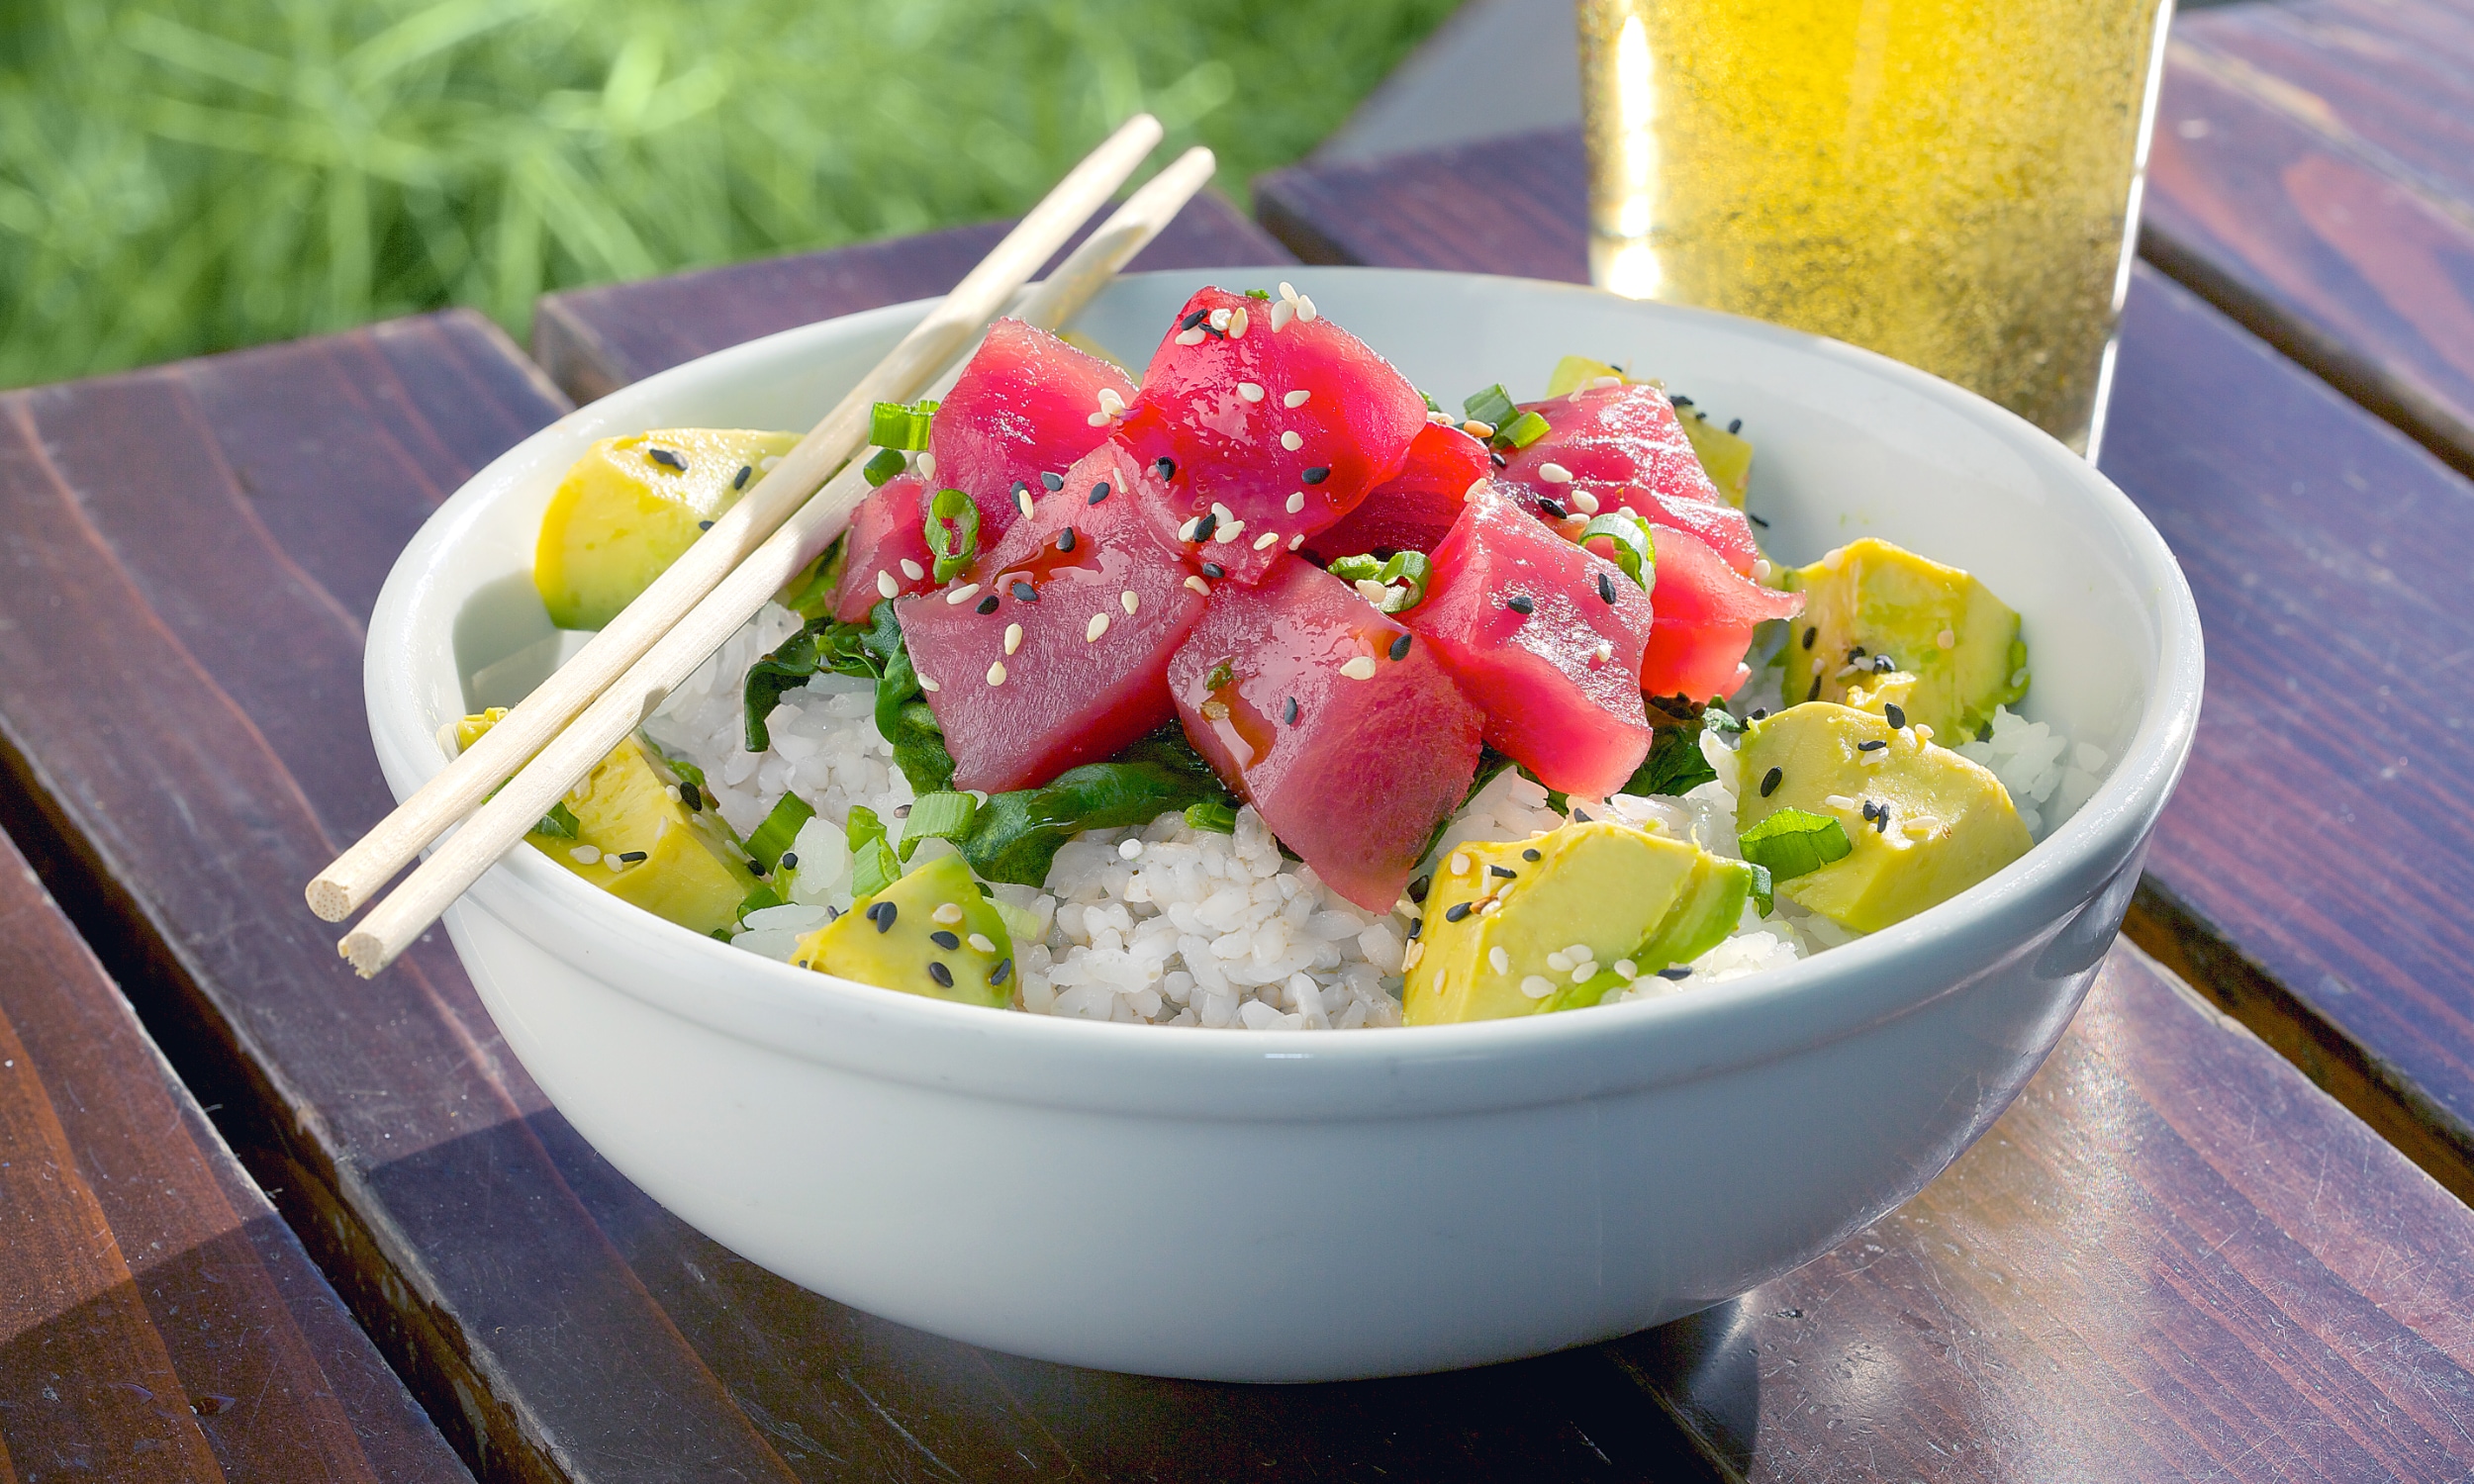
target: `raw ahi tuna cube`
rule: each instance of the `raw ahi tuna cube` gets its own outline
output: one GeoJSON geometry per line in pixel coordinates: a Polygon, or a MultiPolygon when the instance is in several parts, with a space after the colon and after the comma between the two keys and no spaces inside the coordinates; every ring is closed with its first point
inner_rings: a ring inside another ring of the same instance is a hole
{"type": "Polygon", "coordinates": [[[1118,435],[1139,457],[1164,471],[1166,499],[1156,509],[1163,527],[1239,582],[1259,582],[1277,561],[1349,512],[1372,490],[1397,472],[1427,415],[1423,399],[1381,356],[1343,329],[1284,300],[1258,300],[1208,287],[1190,298],[1153,358],[1118,435]]]}
{"type": "Polygon", "coordinates": [[[1134,399],[1136,389],[1119,369],[1018,320],[998,320],[932,419],[929,444],[933,489],[954,488],[970,494],[981,510],[983,540],[999,538],[1019,516],[1017,486],[1035,498],[1044,488],[1043,476],[1058,477],[1110,434],[1112,415],[1134,399]]]}
{"type": "Polygon", "coordinates": [[[1530,510],[1550,501],[1570,511],[1586,515],[1627,508],[1654,524],[1687,530],[1742,574],[1751,575],[1760,556],[1748,518],[1721,496],[1704,471],[1665,393],[1644,384],[1593,389],[1523,406],[1547,418],[1551,431],[1510,456],[1498,479],[1530,510]]]}
{"type": "Polygon", "coordinates": [[[1652,599],[1614,563],[1572,544],[1491,484],[1472,495],[1455,526],[1431,555],[1434,575],[1425,600],[1400,616],[1435,645],[1462,689],[1486,714],[1486,739],[1552,789],[1597,799],[1619,789],[1645,758],[1651,737],[1637,677],[1652,623],[1652,599]]]}
{"type": "Polygon", "coordinates": [[[1047,494],[950,590],[903,600],[897,609],[909,654],[956,763],[953,787],[998,792],[1043,785],[1068,768],[1108,758],[1168,721],[1175,711],[1165,682],[1170,657],[1204,610],[1203,584],[1138,505],[1139,485],[1154,476],[1115,443],[1104,443],[1069,469],[1059,490],[1047,494]]]}
{"type": "Polygon", "coordinates": [[[833,616],[842,622],[863,622],[879,600],[931,589],[934,559],[924,537],[926,484],[915,473],[905,471],[873,492],[855,510],[845,536],[844,568],[834,596],[833,616]]]}
{"type": "Polygon", "coordinates": [[[1334,525],[1307,540],[1306,550],[1326,561],[1358,554],[1388,554],[1402,550],[1432,551],[1459,516],[1470,487],[1491,473],[1484,445],[1458,427],[1430,422],[1415,435],[1400,471],[1376,489],[1334,525]]]}
{"type": "Polygon", "coordinates": [[[1793,616],[1803,609],[1804,596],[1764,588],[1740,575],[1730,564],[1693,536],[1678,530],[1654,530],[1656,574],[1651,598],[1655,618],[1640,668],[1640,687],[1645,693],[1662,696],[1680,694],[1695,702],[1734,695],[1750,675],[1743,660],[1760,620],[1793,616]]]}
{"type": "Polygon", "coordinates": [[[1482,718],[1437,662],[1433,647],[1361,599],[1343,582],[1298,559],[1283,558],[1255,588],[1232,584],[1215,588],[1204,614],[1171,663],[1170,679],[1184,730],[1224,779],[1259,810],[1275,835],[1342,895],[1373,912],[1392,909],[1433,831],[1463,802],[1478,760],[1482,718]]]}

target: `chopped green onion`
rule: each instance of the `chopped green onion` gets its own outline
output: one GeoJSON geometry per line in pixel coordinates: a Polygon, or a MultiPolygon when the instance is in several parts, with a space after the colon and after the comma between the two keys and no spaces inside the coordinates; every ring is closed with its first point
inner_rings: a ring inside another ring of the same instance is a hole
{"type": "Polygon", "coordinates": [[[1761,916],[1766,917],[1774,911],[1774,880],[1772,874],[1767,868],[1758,864],[1751,864],[1754,875],[1751,893],[1761,916]]]}
{"type": "Polygon", "coordinates": [[[1492,441],[1499,449],[1517,450],[1537,441],[1552,429],[1542,415],[1532,411],[1519,413],[1510,422],[1498,425],[1492,441]]]}
{"type": "Polygon", "coordinates": [[[576,838],[581,827],[575,816],[563,800],[552,805],[551,809],[534,825],[534,832],[561,838],[576,838]]]}
{"type": "Polygon", "coordinates": [[[883,448],[869,459],[863,467],[863,476],[871,488],[880,488],[905,469],[907,462],[902,451],[892,448],[883,448]]]}
{"type": "Polygon", "coordinates": [[[683,757],[677,757],[663,754],[662,759],[665,765],[684,782],[695,785],[700,790],[710,795],[711,789],[704,772],[699,766],[683,757]]]}
{"type": "Polygon", "coordinates": [[[1711,704],[1700,710],[1700,719],[1708,730],[1731,736],[1742,733],[1745,728],[1744,722],[1721,705],[1711,704]]]}
{"type": "Polygon", "coordinates": [[[933,578],[941,586],[968,569],[977,556],[980,513],[975,502],[963,491],[945,488],[934,495],[924,524],[924,539],[935,557],[933,578]]]}
{"type": "Polygon", "coordinates": [[[1205,685],[1206,692],[1216,692],[1234,684],[1235,678],[1232,659],[1223,659],[1216,664],[1206,676],[1205,685]]]}
{"type": "Polygon", "coordinates": [[[777,868],[782,854],[792,846],[800,829],[816,812],[806,800],[794,792],[786,792],[746,841],[746,852],[769,872],[777,868]]]}
{"type": "Polygon", "coordinates": [[[1517,407],[1501,383],[1497,383],[1464,400],[1464,412],[1467,418],[1491,424],[1499,428],[1519,415],[1517,407]]]}
{"type": "Polygon", "coordinates": [[[1330,563],[1328,571],[1352,585],[1369,580],[1383,586],[1385,593],[1379,606],[1384,613],[1396,613],[1416,606],[1423,599],[1432,577],[1431,564],[1425,553],[1407,549],[1381,561],[1370,554],[1338,558],[1330,563]]]}
{"type": "Polygon", "coordinates": [[[1208,799],[1189,805],[1184,812],[1188,825],[1193,829],[1233,835],[1236,817],[1235,809],[1225,799],[1208,799]]]}
{"type": "Polygon", "coordinates": [[[1420,395],[1430,413],[1439,413],[1443,411],[1441,404],[1434,398],[1432,394],[1421,391],[1420,395]]]}
{"type": "Polygon", "coordinates": [[[1622,511],[1612,511],[1589,519],[1576,541],[1585,549],[1594,538],[1607,537],[1611,544],[1611,559],[1644,591],[1652,591],[1655,581],[1654,544],[1648,525],[1638,517],[1622,511]]]}
{"type": "Polygon", "coordinates": [[[879,401],[872,405],[869,443],[887,450],[913,451],[927,448],[931,421],[938,405],[931,400],[912,405],[879,401]]]}
{"type": "Polygon", "coordinates": [[[744,896],[738,908],[738,917],[742,920],[753,912],[784,904],[784,899],[771,885],[760,883],[744,896]]]}
{"type": "Polygon", "coordinates": [[[1271,292],[1263,289],[1250,289],[1243,292],[1246,298],[1257,300],[1267,301],[1272,298],[1271,292]]]}
{"type": "Polygon", "coordinates": [[[1738,836],[1743,859],[1768,872],[1774,881],[1796,879],[1851,854],[1853,846],[1841,822],[1834,817],[1784,806],[1738,836]]]}
{"type": "Polygon", "coordinates": [[[901,869],[883,823],[874,810],[866,806],[855,806],[850,810],[846,831],[852,855],[852,890],[855,898],[866,898],[879,892],[901,876],[901,869]]]}
{"type": "Polygon", "coordinates": [[[978,800],[971,792],[939,791],[918,796],[906,817],[899,851],[900,858],[906,863],[922,840],[933,838],[960,840],[969,835],[977,813],[978,800]]]}

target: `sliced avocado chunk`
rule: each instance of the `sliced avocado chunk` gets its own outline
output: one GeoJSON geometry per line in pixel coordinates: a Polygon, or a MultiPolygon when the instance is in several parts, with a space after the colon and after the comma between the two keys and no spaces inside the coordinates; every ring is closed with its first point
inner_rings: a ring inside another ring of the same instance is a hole
{"type": "Polygon", "coordinates": [[[1593,1005],[1639,976],[1697,957],[1725,938],[1739,919],[1755,877],[1751,867],[1613,821],[1573,823],[1522,841],[1464,844],[1449,856],[1426,897],[1426,914],[1406,966],[1403,1020],[1412,1025],[1505,1018],[1593,1005]]]}
{"type": "Polygon", "coordinates": [[[1010,1003],[1015,985],[1012,941],[998,905],[984,895],[959,855],[939,855],[856,903],[853,910],[801,939],[791,961],[796,965],[890,989],[970,1004],[1003,1008],[1010,1003]]]}
{"type": "Polygon", "coordinates": [[[1853,848],[1847,854],[1775,884],[1776,893],[1851,930],[1875,932],[1954,896],[2025,854],[2032,841],[2005,788],[1991,772],[1949,749],[1922,739],[1917,727],[1893,728],[1883,716],[1830,701],[1793,705],[1749,727],[1740,746],[1739,830],[1750,832],[1778,810],[1792,808],[1838,820],[1853,848]]]}
{"type": "MultiPolygon", "coordinates": [[[[718,810],[688,807],[677,777],[653,751],[632,737],[622,741],[552,809],[558,829],[535,829],[524,837],[534,848],[587,882],[665,919],[706,935],[735,925],[742,901],[758,886],[718,810]]],[[[458,747],[468,746],[506,713],[497,707],[457,723],[458,747]]]]}
{"type": "Polygon", "coordinates": [[[1912,721],[1924,723],[1948,743],[1968,739],[2001,707],[2025,696],[2030,680],[2019,615],[1969,573],[1926,559],[1885,540],[1867,537],[1834,550],[1812,565],[1782,573],[1785,588],[1807,594],[1806,611],[1794,624],[1786,649],[1781,700],[1788,707],[1807,700],[1846,701],[1851,686],[1878,687],[1880,657],[1915,680],[1901,703],[1912,721]]]}
{"type": "Polygon", "coordinates": [[[564,629],[602,628],[695,542],[705,526],[724,513],[768,467],[799,441],[796,433],[722,429],[665,429],[600,440],[569,469],[544,512],[535,552],[534,579],[553,623],[564,629]]]}

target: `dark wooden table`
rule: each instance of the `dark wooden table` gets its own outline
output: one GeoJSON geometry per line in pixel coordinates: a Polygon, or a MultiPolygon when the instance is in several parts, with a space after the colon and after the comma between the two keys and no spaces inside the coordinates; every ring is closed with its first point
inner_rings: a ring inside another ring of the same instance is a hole
{"type": "MultiPolygon", "coordinates": [[[[2474,1215],[2401,1153],[2461,1183],[2467,1024],[2464,709],[2447,689],[2474,629],[2443,598],[2474,549],[2466,483],[2411,440],[2160,277],[2137,283],[2106,467],[2147,506],[2192,571],[2214,646],[2202,745],[2157,846],[2143,931],[2201,985],[2272,1034],[2271,1048],[2133,946],[2119,947],[2062,1047],[1991,1134],[1915,1201],[1804,1269],[1704,1317],[1613,1345],[1451,1377],[1267,1391],[1080,1372],[968,1348],[877,1321],[777,1281],[678,1224],[596,1158],[508,1057],[440,934],[375,982],[353,980],[299,901],[299,882],[385,807],[358,703],[360,626],[393,553],[439,500],[498,450],[564,411],[565,397],[485,323],[459,313],[0,399],[0,817],[16,835],[308,1249],[475,1472],[490,1479],[1091,1478],[2445,1478],[2474,1472],[2474,1215]],[[2368,1128],[2306,1078],[2280,1048],[2371,1117],[2368,1128]]],[[[1577,156],[1547,141],[1362,172],[1291,173],[1261,184],[1264,217],[1307,255],[1578,277],[1577,156]]],[[[550,299],[535,348],[570,388],[592,394],[746,335],[942,288],[986,242],[964,232],[550,299]]],[[[1154,261],[1263,265],[1283,250],[1219,203],[1201,203],[1154,261]]]]}

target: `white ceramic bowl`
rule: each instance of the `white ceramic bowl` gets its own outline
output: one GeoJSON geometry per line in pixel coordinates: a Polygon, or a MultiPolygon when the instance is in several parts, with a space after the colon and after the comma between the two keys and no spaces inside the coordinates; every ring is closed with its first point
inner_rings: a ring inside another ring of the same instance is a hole
{"type": "MultiPolygon", "coordinates": [[[[762,961],[635,911],[526,851],[513,852],[450,914],[447,925],[484,1000],[526,1068],[599,1152],[676,1214],[752,1260],[842,1302],[962,1341],[1083,1365],[1189,1377],[1298,1381],[1413,1372],[1502,1360],[1627,1333],[1699,1310],[1800,1264],[1919,1190],[1998,1116],[2060,1036],[2120,924],[2153,824],[2185,760],[2201,696],[2202,638],[2186,585],[2160,536],[2116,488],[2047,436],[1974,396],[1866,352],[1773,327],[1545,283],[1371,270],[1290,269],[1289,278],[1421,385],[1454,398],[1493,381],[1535,390],[1567,351],[1626,362],[1745,423],[1759,450],[1751,499],[1779,557],[1800,562],[1854,535],[1876,532],[1976,572],[2025,614],[2037,680],[2028,709],[2117,759],[2100,791],[2061,829],[1996,878],[1909,922],[1784,971],[1653,1001],[1513,1022],[1297,1035],[1196,1032],[992,1012],[877,989],[762,961]]],[[[527,576],[538,514],[563,470],[594,438],[671,424],[805,427],[923,312],[910,304],[775,335],[679,367],[583,409],[497,459],[439,510],[401,557],[376,606],[365,657],[370,721],[387,782],[401,797],[441,767],[438,724],[536,676],[556,647],[527,576]]],[[[1194,285],[1253,286],[1268,270],[1135,276],[1114,286],[1080,326],[1138,363],[1194,285]]]]}

